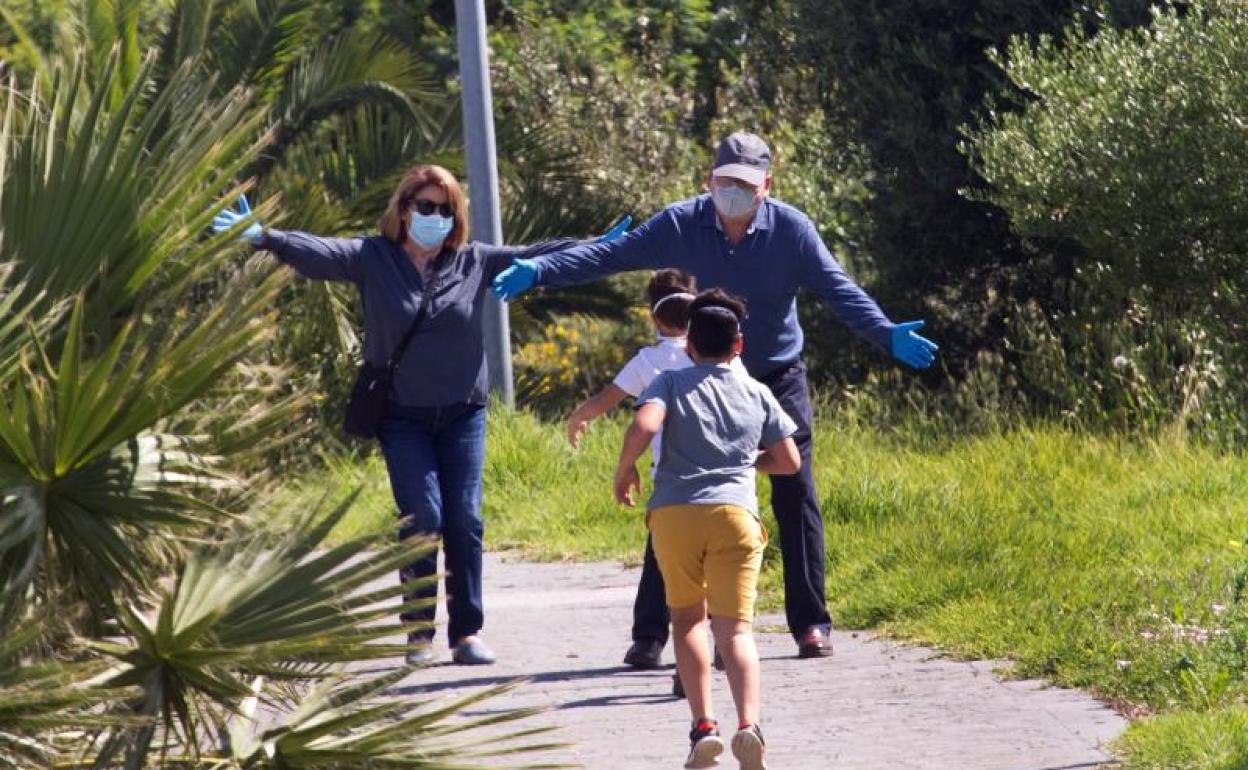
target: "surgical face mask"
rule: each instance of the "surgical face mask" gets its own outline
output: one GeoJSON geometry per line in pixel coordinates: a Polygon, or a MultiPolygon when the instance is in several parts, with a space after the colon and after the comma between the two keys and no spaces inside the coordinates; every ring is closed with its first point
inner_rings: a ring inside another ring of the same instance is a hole
{"type": "Polygon", "coordinates": [[[720,215],[726,219],[737,219],[749,213],[755,206],[755,191],[730,184],[717,184],[712,186],[711,191],[713,201],[720,215]]]}
{"type": "Polygon", "coordinates": [[[441,244],[450,233],[453,228],[454,221],[453,217],[446,217],[436,214],[424,215],[412,213],[409,225],[409,233],[415,242],[425,248],[432,248],[441,244]]]}

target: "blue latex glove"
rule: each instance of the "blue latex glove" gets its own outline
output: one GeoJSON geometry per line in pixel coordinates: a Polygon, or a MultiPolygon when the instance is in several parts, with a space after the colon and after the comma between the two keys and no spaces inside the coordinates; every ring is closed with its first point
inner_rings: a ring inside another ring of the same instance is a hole
{"type": "Polygon", "coordinates": [[[930,367],[934,361],[938,345],[914,332],[924,326],[925,322],[920,320],[901,323],[895,326],[891,334],[891,352],[894,357],[912,367],[921,369],[930,367]]]}
{"type": "MultiPolygon", "coordinates": [[[[251,218],[251,210],[245,195],[241,195],[238,203],[239,209],[238,213],[229,208],[225,208],[215,216],[212,224],[213,232],[218,234],[226,231],[251,218]]],[[[240,238],[247,241],[253,245],[259,245],[262,238],[263,228],[258,222],[253,221],[240,233],[240,238]]]]}
{"type": "MultiPolygon", "coordinates": [[[[511,301],[533,287],[536,280],[537,269],[535,261],[527,259],[515,259],[511,266],[500,273],[491,284],[492,291],[503,301],[511,301]]],[[[627,232],[632,220],[630,215],[625,215],[593,242],[604,243],[615,240],[627,232]]]]}
{"type": "Polygon", "coordinates": [[[627,233],[632,222],[631,216],[626,214],[604,233],[596,239],[596,243],[604,243],[613,241],[627,233]]]}
{"type": "Polygon", "coordinates": [[[515,259],[511,266],[502,271],[492,282],[491,287],[496,296],[503,301],[510,301],[531,288],[535,284],[537,273],[536,261],[529,259],[515,259]]]}

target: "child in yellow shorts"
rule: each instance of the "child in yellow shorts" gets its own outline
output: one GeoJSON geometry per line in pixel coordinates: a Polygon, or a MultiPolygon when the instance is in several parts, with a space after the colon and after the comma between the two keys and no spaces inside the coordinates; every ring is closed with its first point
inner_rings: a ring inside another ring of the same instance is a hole
{"type": "Polygon", "coordinates": [[[708,618],[717,647],[724,660],[739,722],[731,747],[743,770],[765,770],[765,746],[759,725],[760,707],[759,659],[751,628],[765,536],[756,507],[755,472],[790,475],[800,470],[800,457],[791,436],[797,429],[767,388],[729,365],[741,350],[740,324],[746,313],[741,301],[715,288],[699,294],[691,305],[687,345],[694,366],[659,373],[638,399],[634,420],[625,436],[613,487],[617,501],[631,506],[641,481],[635,465],[653,436],[662,429],[663,435],[647,517],[671,612],[676,661],[693,719],[686,768],[711,768],[724,748],[711,703],[710,658],[704,642],[708,618]]]}

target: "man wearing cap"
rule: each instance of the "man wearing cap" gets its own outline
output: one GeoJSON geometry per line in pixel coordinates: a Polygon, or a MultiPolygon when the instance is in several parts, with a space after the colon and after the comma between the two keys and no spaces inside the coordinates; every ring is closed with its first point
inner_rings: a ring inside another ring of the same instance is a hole
{"type": "MultiPolygon", "coordinates": [[[[517,260],[493,281],[494,291],[507,301],[533,286],[559,287],[591,281],[621,271],[677,267],[694,274],[701,289],[721,288],[747,301],[742,359],[749,373],[769,388],[798,427],[795,439],[803,461],[798,475],[772,477],[772,506],[778,525],[784,573],[786,618],[802,658],[831,655],[831,620],[826,606],[824,532],[811,463],[813,413],[802,354],[804,336],[797,316],[796,293],[802,287],[820,296],[852,331],[911,367],[926,368],[933,363],[937,346],[916,333],[923,321],[894,324],[847,275],[829,251],[808,217],[797,209],[769,197],[771,153],[765,141],[752,133],[736,132],[721,142],[706,183],[710,192],[669,206],[633,231],[609,243],[588,243],[530,260],[517,260]]],[[[661,578],[643,576],[627,663],[642,668],[657,666],[668,634],[661,578]]]]}

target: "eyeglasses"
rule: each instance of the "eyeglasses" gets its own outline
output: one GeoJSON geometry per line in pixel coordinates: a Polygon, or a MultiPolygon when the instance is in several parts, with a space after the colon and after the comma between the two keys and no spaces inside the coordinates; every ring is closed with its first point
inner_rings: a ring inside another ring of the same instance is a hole
{"type": "Polygon", "coordinates": [[[449,203],[439,203],[426,199],[414,199],[411,203],[419,214],[427,216],[432,214],[436,211],[445,217],[454,217],[453,209],[449,203]]]}

